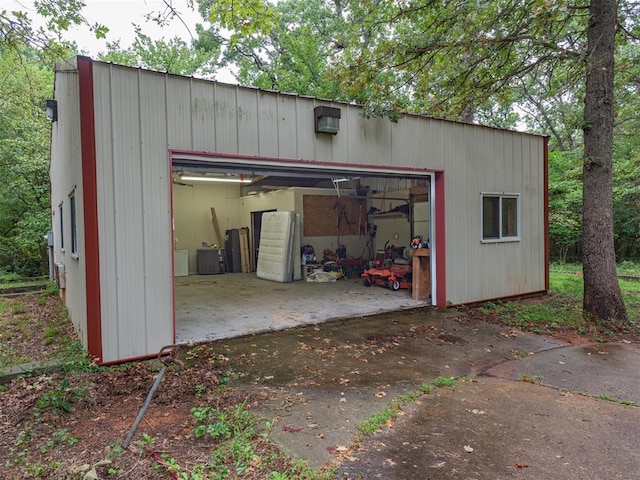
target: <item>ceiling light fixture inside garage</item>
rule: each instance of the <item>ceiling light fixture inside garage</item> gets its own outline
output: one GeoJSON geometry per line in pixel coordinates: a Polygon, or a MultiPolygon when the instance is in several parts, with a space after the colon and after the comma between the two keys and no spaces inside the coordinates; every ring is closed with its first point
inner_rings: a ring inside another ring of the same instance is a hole
{"type": "Polygon", "coordinates": [[[251,183],[252,181],[251,179],[242,177],[220,177],[198,176],[181,176],[181,181],[199,181],[216,182],[239,183],[251,183]]]}

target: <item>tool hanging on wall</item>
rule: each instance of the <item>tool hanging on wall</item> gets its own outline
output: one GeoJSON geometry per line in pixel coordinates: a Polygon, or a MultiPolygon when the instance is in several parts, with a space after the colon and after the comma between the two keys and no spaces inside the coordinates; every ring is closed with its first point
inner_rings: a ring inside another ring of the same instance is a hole
{"type": "MultiPolygon", "coordinates": [[[[224,240],[221,235],[219,226],[214,206],[209,209],[211,210],[212,222],[216,235],[217,245],[224,246],[224,240]]],[[[230,271],[228,266],[227,261],[226,255],[223,255],[223,261],[226,272],[230,271]]]]}
{"type": "Polygon", "coordinates": [[[348,228],[352,224],[349,220],[346,213],[345,206],[337,201],[334,205],[334,209],[336,212],[336,219],[337,241],[337,245],[340,245],[340,231],[341,221],[343,217],[345,221],[348,228]]]}

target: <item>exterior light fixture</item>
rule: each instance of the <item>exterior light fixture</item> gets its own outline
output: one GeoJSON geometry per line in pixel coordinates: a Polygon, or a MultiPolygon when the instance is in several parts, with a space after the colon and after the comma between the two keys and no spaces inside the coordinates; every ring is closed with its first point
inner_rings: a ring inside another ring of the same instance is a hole
{"type": "Polygon", "coordinates": [[[47,99],[46,102],[46,117],[49,121],[53,122],[57,121],[58,117],[57,105],[57,101],[53,99],[47,99]]]}
{"type": "Polygon", "coordinates": [[[339,129],[339,120],[341,117],[341,110],[338,108],[323,106],[314,107],[315,129],[315,133],[329,133],[334,135],[338,133],[339,129]]]}
{"type": "Polygon", "coordinates": [[[230,177],[218,177],[196,176],[180,176],[181,180],[186,181],[200,181],[217,182],[240,183],[251,183],[251,179],[240,177],[236,178],[230,177]]]}

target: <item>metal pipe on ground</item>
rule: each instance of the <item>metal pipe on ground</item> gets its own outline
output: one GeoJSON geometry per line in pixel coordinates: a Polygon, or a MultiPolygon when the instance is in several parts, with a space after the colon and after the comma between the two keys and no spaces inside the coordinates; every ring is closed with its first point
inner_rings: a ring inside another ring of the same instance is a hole
{"type": "Polygon", "coordinates": [[[162,348],[158,355],[158,359],[163,365],[151,389],[148,394],[144,403],[136,419],[123,443],[123,448],[127,449],[134,435],[162,380],[170,364],[174,363],[178,365],[181,370],[184,366],[184,364],[176,358],[178,347],[177,345],[170,345],[162,348]]]}

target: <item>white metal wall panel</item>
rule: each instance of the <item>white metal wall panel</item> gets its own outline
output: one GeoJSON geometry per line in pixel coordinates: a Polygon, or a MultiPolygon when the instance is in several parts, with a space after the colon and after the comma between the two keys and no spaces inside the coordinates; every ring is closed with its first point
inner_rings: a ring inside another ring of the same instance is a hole
{"type": "Polygon", "coordinates": [[[447,190],[446,197],[447,219],[447,290],[450,302],[457,303],[500,297],[544,289],[544,206],[543,202],[544,186],[541,138],[489,129],[484,132],[467,132],[459,141],[468,145],[462,149],[469,162],[475,162],[466,172],[460,168],[447,169],[447,190]],[[521,238],[520,242],[485,244],[480,243],[480,192],[520,193],[521,238]],[[469,151],[476,152],[470,159],[469,151]],[[531,150],[532,143],[539,147],[531,150]]]}
{"type": "Polygon", "coordinates": [[[111,103],[111,67],[103,64],[94,64],[94,93],[96,132],[96,166],[98,209],[98,219],[100,263],[100,282],[103,358],[117,358],[118,333],[120,320],[118,316],[119,308],[117,289],[117,265],[115,261],[117,254],[115,206],[113,190],[114,181],[113,154],[111,103]]]}
{"type": "MultiPolygon", "coordinates": [[[[193,130],[191,121],[192,119],[192,106],[191,102],[193,97],[191,90],[192,83],[190,78],[166,75],[166,89],[165,98],[158,98],[157,101],[166,103],[166,111],[172,113],[167,117],[168,121],[168,143],[170,147],[179,148],[192,148],[192,140],[193,130]]],[[[144,71],[144,82],[148,79],[150,74],[144,71]]]]}
{"type": "Polygon", "coordinates": [[[54,263],[64,265],[66,287],[65,292],[65,302],[74,325],[85,346],[87,342],[86,296],[83,215],[84,211],[82,203],[82,179],[78,75],[73,64],[58,67],[62,70],[55,80],[55,90],[58,101],[58,120],[52,124],[51,155],[53,160],[50,168],[51,184],[51,193],[52,223],[54,234],[54,263]],[[76,196],[76,213],[78,241],[78,256],[71,255],[71,223],[69,194],[74,191],[76,196]],[[60,204],[63,209],[63,221],[65,248],[61,248],[60,241],[61,237],[59,211],[60,204]]]}
{"type": "Polygon", "coordinates": [[[173,341],[173,310],[171,290],[170,198],[167,145],[168,139],[165,96],[167,88],[164,76],[120,67],[96,63],[94,69],[96,132],[96,148],[98,172],[98,194],[102,308],[103,360],[107,362],[153,353],[173,341]]]}
{"type": "Polygon", "coordinates": [[[259,149],[259,126],[257,121],[258,115],[258,107],[256,94],[256,90],[237,89],[237,130],[243,134],[238,137],[239,144],[238,148],[250,155],[258,155],[259,149]]]}
{"type": "Polygon", "coordinates": [[[104,261],[113,261],[116,266],[116,284],[118,329],[116,338],[117,343],[104,351],[106,360],[112,354],[128,357],[146,350],[147,340],[145,329],[145,283],[144,260],[145,247],[144,242],[142,191],[143,180],[141,158],[140,104],[139,91],[139,70],[133,75],[120,68],[113,68],[111,72],[111,86],[113,157],[109,160],[113,167],[113,188],[103,191],[104,197],[113,207],[115,231],[115,257],[104,261]]]}
{"type": "Polygon", "coordinates": [[[315,141],[316,137],[315,130],[315,124],[313,112],[313,101],[309,98],[301,97],[297,97],[295,102],[296,110],[296,124],[297,130],[296,141],[296,158],[315,158],[315,141]]]}
{"type": "Polygon", "coordinates": [[[259,105],[257,115],[257,119],[259,135],[258,142],[259,151],[262,156],[276,158],[279,156],[278,147],[278,121],[277,108],[278,100],[277,96],[271,93],[260,91],[256,91],[257,101],[259,105]]]}
{"type": "Polygon", "coordinates": [[[238,139],[242,132],[238,132],[237,115],[237,100],[235,88],[223,84],[213,83],[214,90],[215,106],[215,134],[217,151],[222,152],[237,153],[239,144],[238,139]]]}
{"type": "Polygon", "coordinates": [[[191,99],[192,109],[192,129],[193,143],[192,148],[196,151],[217,151],[216,143],[215,106],[214,88],[213,83],[193,80],[191,86],[193,98],[191,99]]]}
{"type": "Polygon", "coordinates": [[[140,193],[142,212],[142,238],[144,282],[144,336],[146,340],[145,352],[158,352],[163,346],[173,343],[173,294],[171,261],[173,248],[171,236],[171,193],[169,186],[171,182],[167,151],[167,117],[166,102],[158,101],[164,93],[165,85],[161,76],[153,75],[141,79],[140,87],[140,135],[141,186],[140,193]]]}
{"type": "Polygon", "coordinates": [[[289,97],[279,94],[277,106],[278,129],[277,136],[279,157],[292,159],[297,158],[297,142],[298,128],[296,111],[295,97],[289,97]]]}

